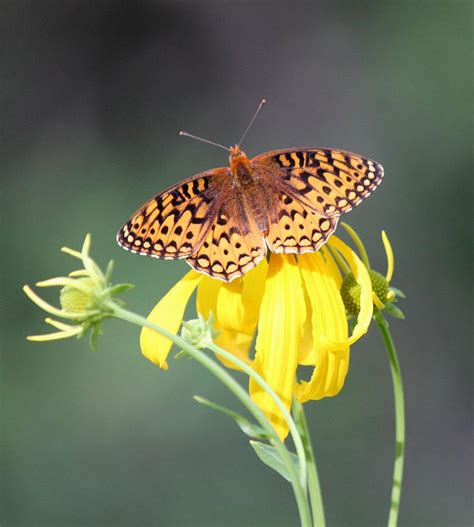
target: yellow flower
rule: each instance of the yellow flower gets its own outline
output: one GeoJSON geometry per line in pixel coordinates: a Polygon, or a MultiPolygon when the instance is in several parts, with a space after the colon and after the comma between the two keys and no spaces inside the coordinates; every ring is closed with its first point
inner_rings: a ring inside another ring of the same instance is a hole
{"type": "Polygon", "coordinates": [[[82,248],[79,252],[63,246],[62,251],[80,260],[84,268],[72,272],[66,277],[57,277],[35,283],[39,287],[61,287],[60,294],[60,308],[53,306],[44,300],[27,285],[23,287],[25,294],[39,307],[51,315],[71,321],[73,325],[48,317],[44,321],[58,330],[57,332],[30,336],[26,338],[31,341],[41,342],[69,338],[75,336],[79,338],[90,332],[91,345],[94,350],[99,331],[101,322],[113,314],[109,304],[113,296],[132,287],[130,284],[111,285],[109,281],[113,270],[113,262],[109,261],[105,274],[90,256],[91,237],[88,233],[85,238],[82,248]]]}
{"type": "MultiPolygon", "coordinates": [[[[178,333],[187,303],[197,287],[196,311],[205,319],[214,316],[214,329],[220,333],[214,340],[216,344],[252,366],[278,394],[288,409],[294,396],[301,402],[337,395],[343,386],[349,365],[349,347],[367,332],[373,310],[371,281],[366,267],[353,250],[333,235],[326,246],[316,253],[308,253],[300,256],[279,254],[273,254],[244,276],[228,284],[191,270],[166,294],[149,314],[148,319],[173,333],[178,333]],[[340,293],[343,276],[334,258],[333,253],[348,266],[360,285],[360,308],[353,331],[350,336],[344,305],[340,293]],[[297,380],[299,365],[315,367],[310,380],[297,380]],[[255,356],[251,357],[248,353],[256,333],[255,356]]],[[[145,327],[141,333],[140,342],[142,353],[151,361],[165,369],[169,368],[166,361],[172,344],[170,340],[145,327]]],[[[288,432],[287,424],[273,400],[251,380],[249,386],[250,396],[267,416],[282,439],[288,432]]],[[[226,366],[236,368],[230,362],[222,360],[226,366]]]]}
{"type": "MultiPolygon", "coordinates": [[[[372,284],[373,291],[372,295],[374,306],[374,311],[384,311],[388,314],[397,318],[404,319],[404,314],[395,304],[399,298],[405,298],[404,293],[398,289],[390,285],[394,270],[394,257],[392,248],[388,237],[384,231],[382,231],[382,238],[387,260],[387,270],[385,276],[371,268],[368,256],[364,246],[358,235],[348,224],[342,223],[341,225],[347,232],[359,250],[361,258],[368,271],[372,284]]],[[[360,296],[361,286],[352,272],[348,268],[341,286],[341,294],[346,310],[346,314],[350,317],[357,316],[360,309],[360,296]]],[[[342,267],[346,266],[342,261],[342,267]]]]}

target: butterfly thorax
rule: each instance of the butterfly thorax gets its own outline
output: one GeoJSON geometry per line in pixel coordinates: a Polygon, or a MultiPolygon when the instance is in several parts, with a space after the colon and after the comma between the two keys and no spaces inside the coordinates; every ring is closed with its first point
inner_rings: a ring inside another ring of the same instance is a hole
{"type": "Polygon", "coordinates": [[[262,185],[255,171],[245,153],[241,151],[239,146],[231,147],[231,154],[229,158],[230,164],[230,171],[235,183],[235,186],[240,189],[240,199],[245,208],[246,214],[251,217],[248,219],[253,222],[262,233],[268,232],[268,220],[266,200],[262,185]]]}
{"type": "Polygon", "coordinates": [[[251,172],[252,172],[250,161],[244,152],[240,150],[240,147],[236,145],[230,149],[231,153],[229,157],[230,166],[230,170],[232,175],[236,181],[239,186],[244,187],[251,186],[254,182],[251,172]]]}

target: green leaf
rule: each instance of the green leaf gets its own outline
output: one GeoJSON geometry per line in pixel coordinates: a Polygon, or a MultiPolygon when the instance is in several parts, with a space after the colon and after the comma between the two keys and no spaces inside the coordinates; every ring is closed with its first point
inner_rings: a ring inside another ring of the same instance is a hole
{"type": "MultiPolygon", "coordinates": [[[[251,440],[250,443],[260,460],[265,464],[277,472],[288,481],[291,482],[288,472],[280,457],[276,448],[261,442],[251,440]]],[[[299,469],[298,458],[293,452],[288,452],[291,460],[295,468],[296,473],[299,474],[299,469]]]]}
{"type": "Polygon", "coordinates": [[[135,287],[133,284],[123,283],[125,284],[118,284],[111,287],[107,289],[108,294],[112,296],[118,294],[135,287]]]}
{"type": "Polygon", "coordinates": [[[90,337],[89,335],[90,340],[90,344],[92,351],[96,351],[97,347],[97,342],[98,338],[101,334],[101,331],[98,325],[92,325],[91,329],[90,330],[90,337]]]}
{"type": "Polygon", "coordinates": [[[385,305],[384,310],[385,312],[393,317],[400,319],[405,319],[405,316],[403,312],[396,306],[393,303],[389,303],[385,305]]]}
{"type": "Polygon", "coordinates": [[[244,417],[236,412],[206,399],[200,396],[195,395],[193,398],[199,403],[222,413],[234,419],[242,431],[248,436],[257,439],[268,439],[270,436],[260,427],[254,424],[244,417]]]}
{"type": "Polygon", "coordinates": [[[173,359],[178,360],[184,358],[192,359],[192,357],[188,352],[184,350],[181,350],[175,354],[173,358],[173,359]]]}
{"type": "Polygon", "coordinates": [[[406,295],[400,290],[394,287],[390,287],[389,290],[393,292],[398,297],[405,299],[406,297],[406,295]]]}
{"type": "Polygon", "coordinates": [[[107,283],[110,279],[113,272],[114,265],[114,261],[112,260],[111,259],[108,263],[105,273],[105,279],[107,283]]]}

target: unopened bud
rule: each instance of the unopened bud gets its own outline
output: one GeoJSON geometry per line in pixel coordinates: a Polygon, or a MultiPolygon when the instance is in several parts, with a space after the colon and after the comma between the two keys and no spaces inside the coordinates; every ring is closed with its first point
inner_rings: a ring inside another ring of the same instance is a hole
{"type": "Polygon", "coordinates": [[[212,327],[213,325],[212,317],[207,321],[201,316],[198,318],[183,323],[181,331],[181,337],[189,343],[199,349],[206,348],[211,341],[212,343],[213,333],[212,327]]]}
{"type": "MultiPolygon", "coordinates": [[[[348,273],[344,279],[340,290],[342,299],[348,316],[358,316],[360,309],[360,303],[361,287],[354,277],[353,273],[348,273]]],[[[368,271],[371,281],[373,291],[384,305],[387,301],[387,297],[389,290],[389,285],[385,277],[376,271],[370,270],[368,271]]]]}
{"type": "MultiPolygon", "coordinates": [[[[60,292],[60,303],[63,310],[65,311],[77,313],[83,313],[90,309],[93,299],[92,295],[74,287],[69,285],[62,288],[60,292]]],[[[93,284],[93,280],[88,278],[82,278],[76,280],[87,287],[94,285],[93,284]]]]}

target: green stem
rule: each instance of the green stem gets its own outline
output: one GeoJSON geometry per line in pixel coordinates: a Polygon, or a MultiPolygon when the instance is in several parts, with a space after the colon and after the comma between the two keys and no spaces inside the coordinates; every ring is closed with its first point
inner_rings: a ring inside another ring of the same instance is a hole
{"type": "Polygon", "coordinates": [[[341,225],[346,231],[349,235],[357,247],[362,261],[367,269],[370,270],[370,265],[368,255],[366,251],[365,247],[360,238],[356,232],[351,226],[344,222],[342,222],[341,225]]]}
{"type": "Polygon", "coordinates": [[[252,368],[247,364],[219,346],[211,342],[208,346],[210,350],[232,362],[240,368],[267,392],[274,401],[288,424],[290,433],[294,443],[299,462],[301,485],[305,489],[307,485],[307,468],[306,463],[305,448],[297,426],[290,413],[279,397],[263,378],[252,368]]]}
{"type": "MultiPolygon", "coordinates": [[[[260,425],[271,438],[271,443],[277,450],[288,472],[292,485],[300,517],[301,527],[312,527],[312,521],[306,494],[306,486],[302,484],[285,446],[268,420],[261,410],[254,404],[246,390],[230,375],[220,366],[203,352],[193,346],[185,340],[141,316],[120,307],[111,302],[106,304],[112,311],[114,316],[142,327],[147,327],[168,338],[207,369],[217,378],[236,396],[255,418],[260,425]]],[[[213,351],[230,360],[250,374],[251,373],[256,382],[266,390],[271,389],[262,378],[247,365],[229,353],[213,344],[213,351]]],[[[304,457],[300,470],[304,469],[306,475],[306,461],[304,457]]],[[[289,416],[298,436],[297,430],[291,417],[289,416]]],[[[274,395],[279,400],[278,396],[274,395]]]]}
{"type": "Polygon", "coordinates": [[[321,491],[315,458],[303,405],[294,398],[293,407],[293,413],[305,448],[306,458],[308,466],[308,487],[314,524],[318,527],[325,527],[326,523],[323,503],[321,491]]]}
{"type": "Polygon", "coordinates": [[[404,456],[405,448],[405,417],[404,396],[402,380],[400,367],[394,343],[389,330],[389,325],[380,311],[373,316],[382,335],[388,354],[391,370],[394,394],[395,416],[395,434],[396,442],[391,499],[391,506],[387,526],[392,527],[397,527],[403,477],[404,456]]]}

